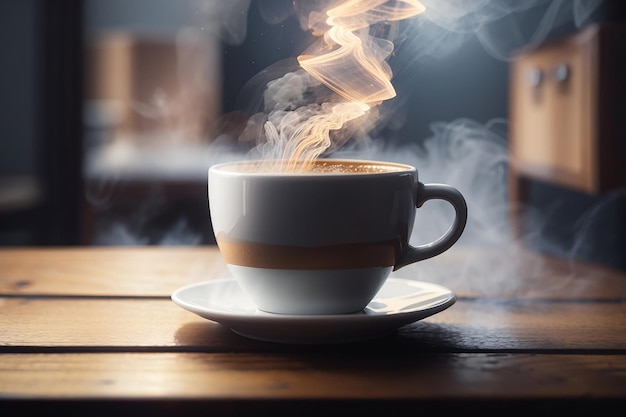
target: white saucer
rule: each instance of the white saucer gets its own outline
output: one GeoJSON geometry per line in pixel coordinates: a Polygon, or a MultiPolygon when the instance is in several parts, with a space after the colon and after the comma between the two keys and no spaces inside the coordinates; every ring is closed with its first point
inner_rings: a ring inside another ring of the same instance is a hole
{"type": "Polygon", "coordinates": [[[202,317],[223,324],[236,333],[249,338],[265,341],[282,343],[303,344],[346,343],[376,338],[392,333],[402,326],[425,318],[442,311],[454,304],[457,296],[450,290],[436,284],[390,277],[373,300],[361,313],[340,315],[285,315],[269,313],[258,310],[233,279],[229,279],[195,283],[176,290],[171,297],[177,305],[202,317]]]}

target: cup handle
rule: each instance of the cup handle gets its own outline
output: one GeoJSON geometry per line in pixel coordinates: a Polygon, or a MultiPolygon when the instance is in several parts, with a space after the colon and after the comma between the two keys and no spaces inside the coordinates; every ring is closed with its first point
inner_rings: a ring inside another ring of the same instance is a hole
{"type": "Polygon", "coordinates": [[[457,189],[451,186],[443,184],[424,184],[418,181],[417,188],[416,208],[422,207],[424,202],[433,199],[441,199],[450,203],[455,208],[455,218],[453,223],[446,233],[433,242],[415,247],[408,245],[404,252],[400,257],[393,270],[396,270],[412,263],[433,257],[442,253],[451,247],[461,237],[467,221],[467,205],[464,197],[457,189]]]}

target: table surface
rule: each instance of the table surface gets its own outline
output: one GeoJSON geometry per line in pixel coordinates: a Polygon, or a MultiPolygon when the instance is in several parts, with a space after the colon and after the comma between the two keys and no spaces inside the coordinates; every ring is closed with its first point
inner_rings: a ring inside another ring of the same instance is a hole
{"type": "Polygon", "coordinates": [[[377,415],[398,412],[479,412],[485,415],[520,415],[567,412],[571,415],[603,411],[616,405],[626,405],[626,274],[608,268],[509,248],[481,248],[458,245],[442,255],[399,270],[394,275],[443,285],[456,292],[457,302],[445,311],[402,327],[388,336],[363,342],[325,345],[294,345],[263,342],[241,337],[226,327],[182,309],[169,299],[173,291],[187,284],[230,276],[216,247],[128,247],[6,248],[0,251],[0,410],[58,412],[62,415],[127,413],[229,415],[280,415],[357,412],[362,415],[377,415]]]}

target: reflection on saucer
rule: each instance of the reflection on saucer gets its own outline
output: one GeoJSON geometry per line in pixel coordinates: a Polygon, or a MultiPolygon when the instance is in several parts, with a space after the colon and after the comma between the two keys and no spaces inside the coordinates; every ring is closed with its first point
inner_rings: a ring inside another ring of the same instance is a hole
{"type": "Polygon", "coordinates": [[[254,339],[278,343],[311,344],[345,343],[377,338],[390,334],[402,326],[425,318],[444,310],[454,304],[456,297],[452,291],[439,285],[391,277],[387,280],[377,295],[363,312],[353,314],[331,315],[286,315],[263,312],[258,310],[233,279],[195,283],[176,290],[172,295],[172,299],[177,305],[202,317],[225,325],[237,334],[254,339]]]}

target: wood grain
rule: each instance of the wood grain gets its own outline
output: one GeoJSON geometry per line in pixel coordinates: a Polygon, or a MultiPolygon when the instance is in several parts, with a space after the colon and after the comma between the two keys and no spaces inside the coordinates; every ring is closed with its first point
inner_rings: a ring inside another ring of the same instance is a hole
{"type": "MultiPolygon", "coordinates": [[[[43,295],[168,297],[179,287],[191,283],[230,276],[217,248],[213,246],[200,247],[91,247],[69,248],[16,248],[0,250],[0,295],[43,295]]],[[[555,299],[626,299],[626,273],[601,266],[533,253],[515,245],[508,247],[474,247],[459,245],[439,256],[398,270],[393,275],[403,278],[421,280],[447,286],[460,297],[501,297],[555,299]]]]}
{"type": "Polygon", "coordinates": [[[186,284],[229,276],[216,247],[48,248],[0,250],[0,410],[7,415],[42,413],[58,415],[254,415],[317,415],[328,412],[377,416],[404,413],[408,406],[424,414],[476,411],[482,415],[592,414],[626,402],[626,275],[603,267],[506,248],[470,248],[460,245],[440,256],[399,271],[406,278],[435,282],[453,289],[460,299],[446,311],[402,328],[387,337],[357,344],[309,346],[273,344],[247,339],[214,322],[200,318],[174,304],[169,297],[174,290],[186,284]]]}
{"type": "Polygon", "coordinates": [[[190,283],[212,279],[227,275],[226,267],[215,247],[103,247],[12,249],[0,250],[0,294],[130,296],[169,296],[175,289],[190,283]]]}
{"type": "MultiPolygon", "coordinates": [[[[29,351],[53,348],[62,349],[67,348],[135,350],[160,348],[209,351],[268,351],[290,348],[285,346],[252,341],[234,334],[219,324],[201,318],[179,307],[169,300],[103,299],[48,299],[0,298],[0,350],[11,347],[29,351]]],[[[490,301],[461,300],[447,310],[421,321],[404,327],[388,338],[364,344],[371,351],[387,350],[408,351],[433,350],[470,352],[474,351],[571,350],[626,351],[626,303],[610,303],[530,302],[526,300],[505,300],[490,301]]]]}
{"type": "Polygon", "coordinates": [[[289,399],[446,399],[457,397],[460,391],[467,398],[511,399],[530,398],[622,398],[625,394],[623,377],[626,372],[626,356],[622,355],[502,354],[418,354],[398,357],[393,355],[368,356],[366,361],[360,360],[358,351],[349,354],[304,354],[277,353],[255,354],[207,353],[94,353],[72,354],[0,354],[0,398],[18,394],[23,397],[56,398],[130,397],[153,398],[165,395],[169,398],[242,399],[272,398],[276,400],[289,399]]]}

